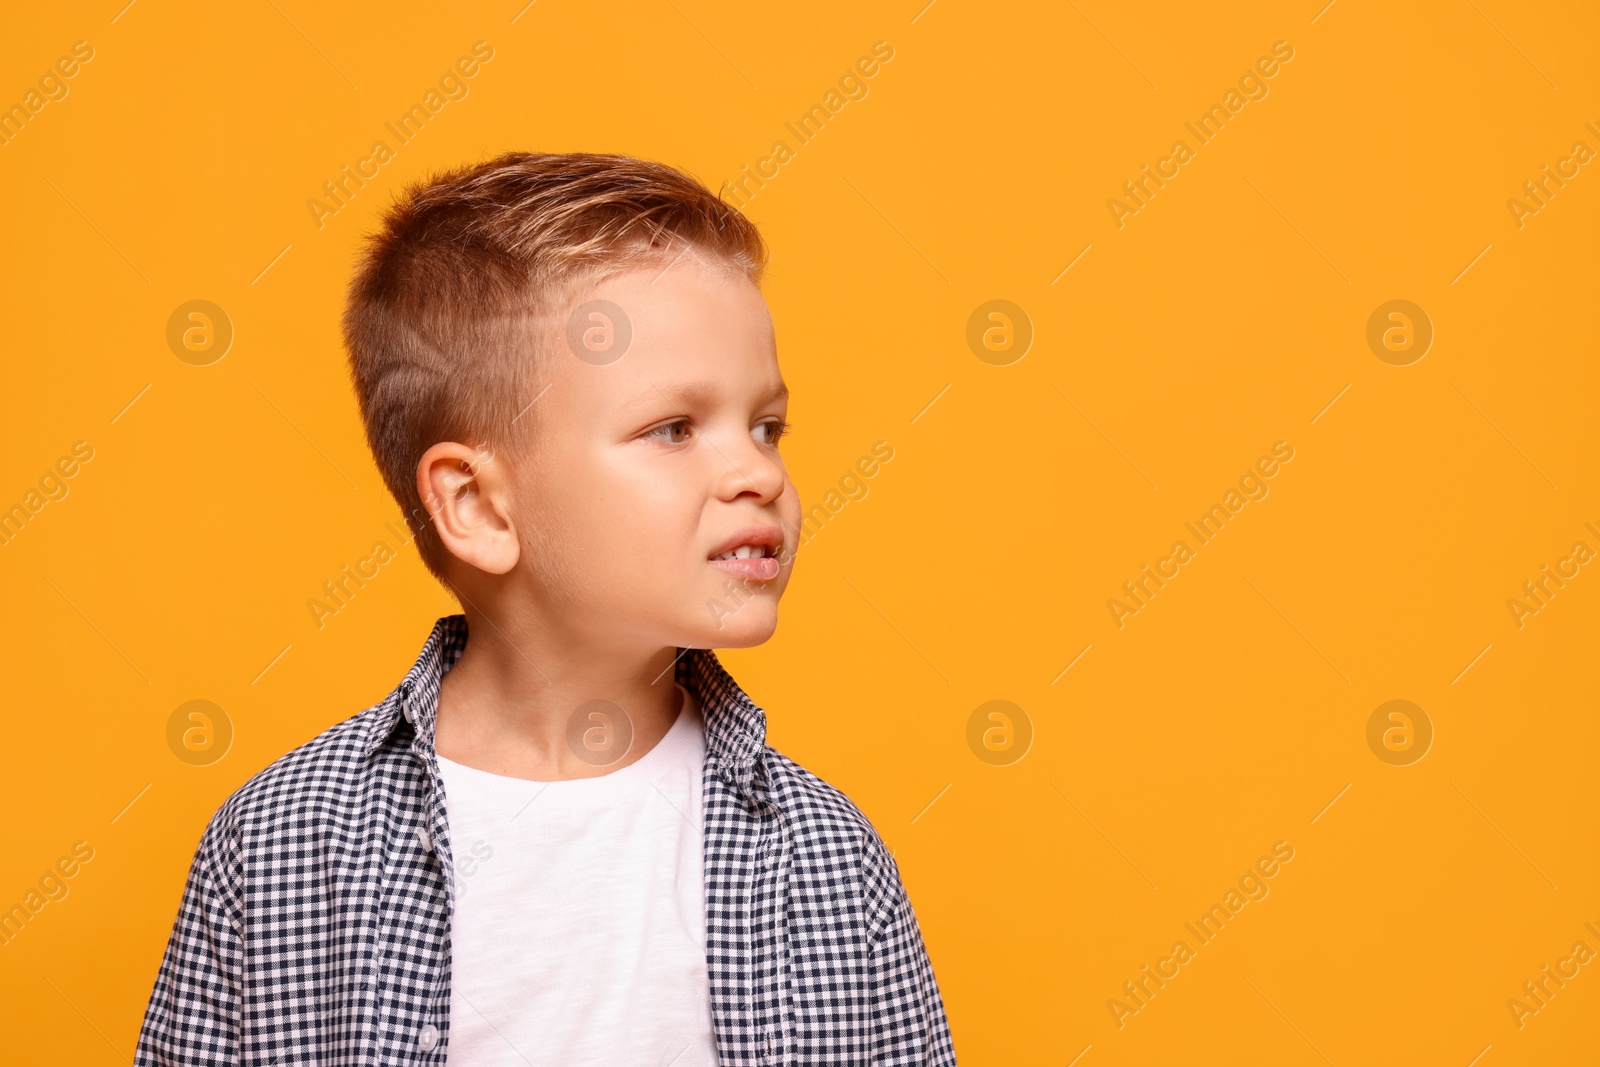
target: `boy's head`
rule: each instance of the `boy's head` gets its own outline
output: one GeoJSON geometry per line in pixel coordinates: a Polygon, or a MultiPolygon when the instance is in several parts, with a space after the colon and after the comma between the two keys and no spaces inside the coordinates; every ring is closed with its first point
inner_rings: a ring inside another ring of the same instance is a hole
{"type": "Polygon", "coordinates": [[[351,285],[342,327],[368,440],[387,486],[405,510],[423,561],[468,606],[491,614],[528,610],[558,624],[578,644],[739,648],[770,637],[798,543],[801,507],[777,447],[788,405],[770,316],[759,288],[767,251],[754,225],[691,177],[664,165],[617,155],[512,153],[407,188],[370,239],[351,285]],[[730,541],[768,541],[766,562],[712,560],[730,541]]]}

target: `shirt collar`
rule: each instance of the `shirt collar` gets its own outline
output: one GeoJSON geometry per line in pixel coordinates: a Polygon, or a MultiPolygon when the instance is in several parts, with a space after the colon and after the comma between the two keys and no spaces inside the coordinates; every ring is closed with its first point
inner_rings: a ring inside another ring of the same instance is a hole
{"type": "MultiPolygon", "coordinates": [[[[766,744],[766,717],[764,709],[754,703],[723,667],[712,649],[680,649],[674,662],[675,680],[699,699],[705,721],[707,758],[716,761],[719,776],[743,794],[751,791],[755,765],[766,744]]],[[[468,622],[464,613],[439,617],[413,666],[390,694],[369,712],[362,755],[369,757],[399,729],[420,739],[431,749],[442,677],[454,666],[467,646],[468,622]]]]}

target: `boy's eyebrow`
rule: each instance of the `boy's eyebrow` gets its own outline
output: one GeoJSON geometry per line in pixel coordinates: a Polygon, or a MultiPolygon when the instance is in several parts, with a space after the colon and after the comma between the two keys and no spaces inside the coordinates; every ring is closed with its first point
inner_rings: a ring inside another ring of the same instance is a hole
{"type": "MultiPolygon", "coordinates": [[[[647,391],[636,396],[627,406],[634,407],[645,406],[661,398],[685,406],[698,403],[703,404],[716,398],[717,388],[705,382],[697,381],[668,383],[663,387],[651,382],[647,391]]],[[[788,398],[790,394],[787,384],[781,381],[762,397],[762,404],[788,398]]]]}

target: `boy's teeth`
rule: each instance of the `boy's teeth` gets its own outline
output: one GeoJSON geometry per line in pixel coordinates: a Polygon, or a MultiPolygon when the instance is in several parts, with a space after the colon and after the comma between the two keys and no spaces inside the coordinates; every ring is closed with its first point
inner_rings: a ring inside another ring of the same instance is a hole
{"type": "Polygon", "coordinates": [[[712,558],[719,560],[754,558],[759,558],[765,555],[765,547],[749,545],[741,545],[734,549],[712,558]]]}

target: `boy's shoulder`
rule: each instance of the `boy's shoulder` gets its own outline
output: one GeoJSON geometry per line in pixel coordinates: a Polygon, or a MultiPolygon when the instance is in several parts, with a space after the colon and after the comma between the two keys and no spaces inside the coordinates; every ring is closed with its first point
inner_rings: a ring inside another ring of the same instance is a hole
{"type": "Polygon", "coordinates": [[[277,758],[244,781],[222,802],[213,818],[213,827],[220,823],[236,829],[246,826],[279,825],[287,818],[299,823],[309,819],[334,822],[357,815],[356,806],[363,797],[370,797],[370,777],[374,772],[373,761],[367,760],[367,744],[374,721],[383,711],[388,698],[335,723],[277,758]]]}
{"type": "Polygon", "coordinates": [[[879,886],[875,895],[888,896],[888,888],[899,882],[899,873],[895,859],[870,819],[845,792],[767,743],[764,748],[764,761],[769,769],[771,794],[784,814],[796,848],[811,854],[812,861],[830,865],[844,853],[852,858],[869,887],[879,886]]]}
{"type": "Polygon", "coordinates": [[[814,821],[852,831],[865,832],[874,830],[870,820],[846,793],[767,743],[764,747],[764,760],[769,770],[772,792],[780,807],[790,814],[807,817],[814,821]]]}

